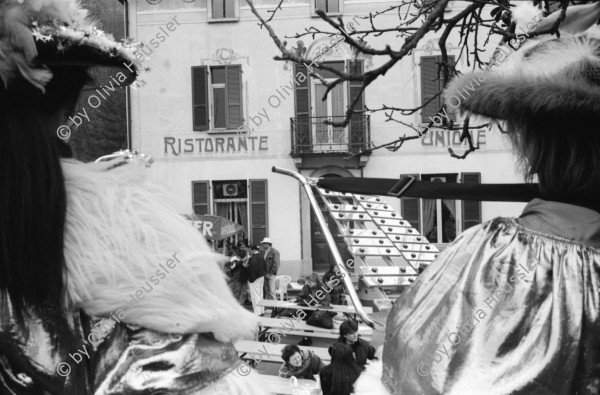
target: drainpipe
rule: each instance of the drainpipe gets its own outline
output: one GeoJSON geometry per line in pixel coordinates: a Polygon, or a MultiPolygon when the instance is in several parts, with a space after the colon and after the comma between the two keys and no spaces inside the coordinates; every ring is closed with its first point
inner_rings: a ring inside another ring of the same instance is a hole
{"type": "MultiPolygon", "coordinates": [[[[127,149],[132,150],[132,143],[131,120],[131,107],[130,86],[127,86],[125,91],[126,97],[126,125],[127,145],[127,149]]],[[[125,39],[128,40],[129,38],[129,4],[128,0],[124,0],[124,9],[125,39]]]]}

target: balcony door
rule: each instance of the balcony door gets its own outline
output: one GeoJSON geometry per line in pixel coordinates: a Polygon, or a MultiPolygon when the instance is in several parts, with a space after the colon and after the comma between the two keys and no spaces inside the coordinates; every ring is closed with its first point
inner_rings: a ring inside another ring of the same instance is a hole
{"type": "Polygon", "coordinates": [[[312,90],[313,116],[314,118],[312,130],[313,152],[344,151],[348,151],[348,128],[335,127],[324,123],[325,120],[340,122],[345,118],[346,101],[346,93],[345,84],[338,84],[334,89],[329,92],[325,101],[321,100],[328,88],[318,80],[312,79],[312,90]]]}

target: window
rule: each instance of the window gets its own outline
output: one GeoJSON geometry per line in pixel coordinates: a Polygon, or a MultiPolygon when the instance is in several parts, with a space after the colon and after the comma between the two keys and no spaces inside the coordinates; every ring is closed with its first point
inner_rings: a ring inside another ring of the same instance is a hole
{"type": "Polygon", "coordinates": [[[192,91],[193,113],[193,131],[219,130],[230,130],[237,129],[243,122],[241,65],[224,65],[222,66],[200,66],[192,68],[192,91]]]}
{"type": "Polygon", "coordinates": [[[192,181],[192,204],[195,215],[217,215],[228,219],[245,227],[251,242],[258,243],[268,234],[268,213],[267,180],[220,180],[216,181],[192,181]]]}
{"type": "Polygon", "coordinates": [[[209,21],[221,21],[225,20],[229,21],[238,19],[239,0],[208,0],[209,21]]]}
{"type": "Polygon", "coordinates": [[[330,15],[334,14],[338,15],[343,13],[343,0],[311,0],[312,12],[313,15],[316,15],[316,10],[321,10],[330,15]]]}
{"type": "MultiPolygon", "coordinates": [[[[448,243],[453,241],[459,233],[471,227],[481,223],[481,201],[459,201],[448,199],[433,199],[401,198],[401,215],[406,220],[432,243],[448,243]]],[[[449,182],[480,183],[481,179],[480,173],[463,173],[459,181],[458,174],[432,174],[412,175],[425,181],[438,182],[449,182]]]]}
{"type": "MultiPolygon", "coordinates": [[[[363,113],[365,106],[364,92],[361,92],[361,83],[357,81],[346,82],[339,84],[329,92],[325,100],[321,100],[328,88],[318,79],[310,77],[306,66],[295,64],[294,76],[301,74],[309,78],[299,80],[295,87],[295,125],[294,144],[299,152],[337,152],[341,151],[356,152],[367,147],[368,131],[367,117],[363,113]],[[359,100],[356,105],[349,125],[345,128],[340,128],[325,124],[323,120],[341,121],[345,118],[347,106],[360,94],[359,100]]],[[[362,59],[354,61],[335,61],[323,62],[323,64],[340,71],[360,75],[364,74],[364,65],[362,59]]],[[[333,80],[338,77],[330,71],[315,70],[326,80],[333,80]]]]}
{"type": "MultiPolygon", "coordinates": [[[[420,58],[421,78],[421,106],[424,106],[421,110],[421,121],[428,124],[441,108],[443,103],[441,95],[432,100],[431,99],[443,91],[444,85],[443,73],[441,68],[442,62],[442,58],[440,54],[439,56],[425,56],[420,58]],[[430,100],[429,104],[424,104],[430,100]]],[[[455,61],[453,56],[448,56],[449,66],[454,66],[455,61]]]]}

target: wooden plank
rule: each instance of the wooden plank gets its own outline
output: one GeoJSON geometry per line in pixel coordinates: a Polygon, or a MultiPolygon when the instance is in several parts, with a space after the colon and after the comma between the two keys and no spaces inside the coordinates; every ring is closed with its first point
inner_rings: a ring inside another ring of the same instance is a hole
{"type": "MultiPolygon", "coordinates": [[[[277,376],[265,375],[261,375],[260,380],[265,383],[265,387],[269,389],[272,394],[281,394],[285,395],[293,393],[289,378],[285,378],[277,376]]],[[[308,386],[316,384],[316,381],[312,380],[303,379],[299,379],[298,382],[299,386],[304,385],[308,386]]]]}
{"type": "MultiPolygon", "coordinates": [[[[274,331],[268,331],[273,333],[281,338],[290,335],[310,336],[330,338],[337,338],[339,335],[339,327],[334,326],[332,329],[321,328],[306,324],[304,321],[292,318],[277,318],[259,317],[259,326],[263,328],[272,328],[274,331]]],[[[359,324],[359,328],[358,333],[363,337],[371,337],[373,333],[373,329],[363,324],[359,324]]],[[[274,342],[279,342],[275,340],[274,342]]]]}
{"type": "MultiPolygon", "coordinates": [[[[247,354],[247,356],[241,358],[253,359],[259,362],[261,361],[276,362],[283,363],[283,359],[281,357],[282,350],[286,344],[277,344],[266,342],[259,342],[244,340],[239,340],[234,345],[238,353],[247,354]]],[[[331,358],[327,348],[319,347],[299,346],[301,350],[306,350],[311,351],[321,359],[326,364],[330,362],[331,358]]]]}
{"type": "MultiPolygon", "coordinates": [[[[301,310],[310,311],[318,310],[323,310],[346,314],[356,314],[356,310],[354,306],[346,305],[334,305],[332,304],[330,309],[328,308],[309,306],[300,305],[296,303],[289,302],[276,300],[271,300],[263,299],[257,304],[260,306],[269,308],[273,308],[284,309],[284,308],[301,310]]],[[[372,307],[365,306],[364,309],[369,314],[373,313],[372,307]]]]}

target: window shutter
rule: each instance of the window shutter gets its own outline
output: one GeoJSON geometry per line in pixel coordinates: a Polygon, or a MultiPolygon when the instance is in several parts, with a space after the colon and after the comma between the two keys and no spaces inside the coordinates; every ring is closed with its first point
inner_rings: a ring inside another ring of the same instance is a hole
{"type": "Polygon", "coordinates": [[[242,86],[241,65],[230,65],[226,67],[227,114],[227,118],[226,129],[235,129],[242,125],[243,121],[242,112],[242,86]]]}
{"type": "Polygon", "coordinates": [[[315,2],[315,10],[321,10],[325,12],[327,12],[327,0],[314,0],[315,2]]]}
{"type": "Polygon", "coordinates": [[[236,17],[235,12],[235,8],[236,0],[225,0],[225,18],[234,18],[236,17]]]}
{"type": "MultiPolygon", "coordinates": [[[[421,121],[424,123],[429,123],[433,117],[437,114],[443,103],[441,95],[427,104],[428,105],[424,105],[427,101],[443,90],[444,86],[443,74],[441,68],[442,56],[426,56],[421,58],[421,105],[424,106],[421,110],[421,121]]],[[[449,56],[448,61],[450,66],[454,66],[454,56],[449,56]]]]}
{"type": "Polygon", "coordinates": [[[192,90],[193,112],[193,131],[205,131],[209,129],[208,95],[208,70],[207,66],[192,67],[192,90]]]}
{"type": "Polygon", "coordinates": [[[252,243],[257,244],[268,235],[268,211],[267,180],[249,180],[250,186],[250,234],[252,243]]]}
{"type": "MultiPolygon", "coordinates": [[[[462,200],[462,209],[463,231],[471,227],[482,223],[482,216],[481,201],[476,201],[462,200]]],[[[481,173],[462,173],[461,178],[463,183],[481,183],[481,173]]]]}
{"type": "Polygon", "coordinates": [[[327,12],[331,13],[335,13],[339,12],[339,1],[341,0],[327,0],[328,4],[328,7],[327,12]]]}
{"type": "Polygon", "coordinates": [[[208,0],[212,2],[212,18],[217,19],[224,18],[225,16],[223,12],[224,10],[224,2],[227,0],[208,0]]]}
{"type": "Polygon", "coordinates": [[[209,205],[209,192],[208,181],[192,181],[192,201],[194,214],[199,215],[205,215],[210,214],[209,205]]]}
{"type": "MultiPolygon", "coordinates": [[[[420,227],[420,198],[405,197],[401,197],[401,214],[404,220],[407,220],[417,231],[421,232],[420,227]]],[[[420,176],[417,174],[402,174],[399,176],[407,176],[411,175],[420,180],[420,176]]]]}
{"type": "MultiPolygon", "coordinates": [[[[362,149],[367,149],[367,132],[366,117],[363,112],[358,113],[354,113],[351,117],[349,128],[350,143],[349,148],[350,152],[358,152],[362,149]]],[[[352,103],[356,97],[360,94],[359,100],[354,108],[355,111],[364,111],[365,107],[364,92],[360,92],[362,84],[361,81],[349,81],[349,97],[348,104],[352,103]]],[[[347,71],[353,75],[364,75],[364,61],[360,59],[348,62],[349,71],[347,71]]]]}
{"type": "Polygon", "coordinates": [[[297,82],[295,88],[295,115],[296,119],[295,124],[295,142],[296,152],[311,152],[311,142],[312,138],[310,130],[310,86],[310,80],[308,70],[306,65],[294,64],[294,78],[297,82]],[[306,77],[302,83],[301,81],[296,77],[301,73],[306,77]]]}

